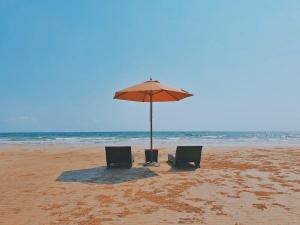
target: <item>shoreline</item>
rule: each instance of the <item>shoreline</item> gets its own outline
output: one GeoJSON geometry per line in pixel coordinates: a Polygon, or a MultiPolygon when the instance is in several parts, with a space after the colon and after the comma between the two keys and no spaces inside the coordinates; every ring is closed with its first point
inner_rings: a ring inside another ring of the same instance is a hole
{"type": "MultiPolygon", "coordinates": [[[[53,149],[58,149],[56,148],[62,149],[66,148],[71,149],[76,149],[80,150],[85,149],[103,149],[107,146],[130,146],[134,149],[141,149],[139,150],[149,149],[149,144],[137,145],[131,144],[129,142],[124,144],[106,144],[108,145],[102,144],[67,144],[69,143],[61,144],[34,144],[22,143],[22,144],[0,143],[0,151],[2,150],[16,148],[29,148],[36,149],[43,148],[48,150],[53,149]]],[[[177,146],[184,146],[201,145],[205,148],[214,149],[242,149],[257,148],[280,149],[289,149],[300,150],[300,145],[250,145],[252,144],[246,145],[235,144],[229,145],[231,144],[221,145],[207,145],[199,143],[199,144],[166,145],[160,146],[156,146],[154,145],[153,149],[163,150],[164,149],[169,149],[171,148],[175,150],[177,146]]]]}
{"type": "MultiPolygon", "coordinates": [[[[292,131],[287,132],[279,131],[196,131],[155,131],[154,136],[153,143],[156,148],[174,147],[180,145],[201,145],[211,147],[300,147],[300,132],[292,131]]],[[[67,146],[92,147],[116,145],[123,145],[137,147],[149,146],[149,132],[143,131],[142,132],[134,131],[132,132],[50,132],[6,133],[0,133],[0,145],[10,144],[25,145],[52,145],[67,146]]]]}

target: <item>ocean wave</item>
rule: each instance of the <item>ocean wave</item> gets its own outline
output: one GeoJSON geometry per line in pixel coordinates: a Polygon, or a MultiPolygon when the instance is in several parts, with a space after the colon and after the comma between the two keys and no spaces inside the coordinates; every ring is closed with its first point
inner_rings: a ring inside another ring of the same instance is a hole
{"type": "MultiPolygon", "coordinates": [[[[193,144],[210,145],[266,145],[280,146],[284,145],[293,146],[300,146],[300,132],[154,132],[154,137],[153,141],[156,147],[185,144],[189,145],[193,144]]],[[[31,144],[35,145],[46,144],[89,145],[108,145],[113,144],[136,145],[140,145],[144,146],[149,144],[149,132],[80,132],[74,133],[70,132],[68,133],[0,133],[0,144],[31,144]]]]}

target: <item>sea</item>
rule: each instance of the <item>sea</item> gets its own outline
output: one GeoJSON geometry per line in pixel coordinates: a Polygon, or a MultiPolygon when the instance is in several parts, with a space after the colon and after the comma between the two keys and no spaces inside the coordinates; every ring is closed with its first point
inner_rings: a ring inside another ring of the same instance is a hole
{"type": "MultiPolygon", "coordinates": [[[[183,145],[194,145],[217,146],[271,146],[278,147],[283,146],[300,147],[300,132],[259,131],[159,131],[153,133],[153,141],[154,147],[161,147],[183,145]]],[[[131,131],[129,132],[37,132],[15,133],[0,133],[0,145],[20,145],[24,144],[35,145],[64,145],[79,146],[83,145],[98,146],[116,145],[149,146],[149,132],[141,131],[131,131]]]]}

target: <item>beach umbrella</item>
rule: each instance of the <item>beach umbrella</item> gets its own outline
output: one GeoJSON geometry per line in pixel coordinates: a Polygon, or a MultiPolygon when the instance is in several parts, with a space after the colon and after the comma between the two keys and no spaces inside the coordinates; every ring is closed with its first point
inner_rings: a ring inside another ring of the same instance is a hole
{"type": "Polygon", "coordinates": [[[173,88],[163,84],[156,80],[152,80],[150,77],[150,80],[144,82],[124,89],[116,92],[113,99],[141,102],[150,102],[150,149],[152,153],[153,148],[152,121],[153,106],[153,102],[163,102],[178,101],[187,97],[193,96],[192,94],[184,90],[180,89],[173,88]]]}

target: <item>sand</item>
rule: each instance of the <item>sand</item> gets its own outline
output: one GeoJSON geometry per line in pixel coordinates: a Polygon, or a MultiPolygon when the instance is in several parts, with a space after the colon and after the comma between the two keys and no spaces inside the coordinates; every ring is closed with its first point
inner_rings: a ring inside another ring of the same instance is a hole
{"type": "Polygon", "coordinates": [[[175,148],[164,148],[159,150],[160,166],[147,168],[142,166],[144,159],[142,147],[134,149],[135,161],[132,169],[118,168],[107,170],[105,166],[105,157],[103,148],[88,147],[44,146],[0,146],[0,224],[11,225],[80,224],[92,225],[103,224],[237,224],[299,224],[300,218],[300,149],[290,148],[204,148],[201,168],[196,170],[190,165],[176,170],[166,163],[167,153],[174,152],[175,148]]]}

